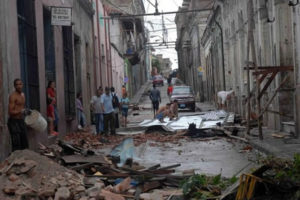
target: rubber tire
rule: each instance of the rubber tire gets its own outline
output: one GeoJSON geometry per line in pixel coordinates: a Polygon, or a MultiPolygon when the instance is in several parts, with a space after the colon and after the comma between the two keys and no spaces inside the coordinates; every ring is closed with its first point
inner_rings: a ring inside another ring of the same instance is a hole
{"type": "Polygon", "coordinates": [[[196,108],[194,104],[191,108],[191,111],[194,112],[196,111],[196,108]]]}

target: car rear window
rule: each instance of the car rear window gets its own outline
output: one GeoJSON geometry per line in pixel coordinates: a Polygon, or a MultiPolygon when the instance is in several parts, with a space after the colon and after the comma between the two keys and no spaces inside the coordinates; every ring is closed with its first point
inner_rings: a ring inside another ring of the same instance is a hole
{"type": "Polygon", "coordinates": [[[190,87],[174,87],[172,95],[173,94],[191,94],[192,92],[190,87]]]}

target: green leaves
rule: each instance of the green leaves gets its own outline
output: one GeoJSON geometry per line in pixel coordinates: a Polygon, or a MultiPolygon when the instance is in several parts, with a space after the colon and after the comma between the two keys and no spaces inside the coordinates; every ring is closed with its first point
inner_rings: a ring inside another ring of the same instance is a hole
{"type": "Polygon", "coordinates": [[[192,176],[185,180],[181,183],[181,188],[183,189],[183,193],[185,197],[193,198],[201,200],[203,199],[204,200],[210,197],[218,196],[221,192],[221,190],[231,185],[237,181],[239,179],[234,176],[230,179],[226,179],[222,178],[221,174],[211,177],[204,175],[197,174],[197,175],[192,176]]]}

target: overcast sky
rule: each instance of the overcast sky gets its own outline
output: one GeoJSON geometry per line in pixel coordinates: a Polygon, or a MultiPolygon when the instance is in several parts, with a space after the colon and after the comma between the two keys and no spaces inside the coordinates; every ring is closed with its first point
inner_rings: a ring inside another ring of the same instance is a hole
{"type": "MultiPolygon", "coordinates": [[[[145,25],[148,29],[150,31],[150,43],[154,42],[159,44],[153,44],[153,46],[158,46],[162,42],[163,32],[161,31],[162,27],[162,16],[160,15],[158,16],[145,16],[145,25]],[[154,31],[156,32],[151,32],[154,31]]],[[[157,48],[155,52],[152,53],[157,54],[163,54],[164,59],[165,58],[170,58],[173,64],[172,67],[173,69],[178,68],[177,51],[176,53],[175,47],[175,43],[167,43],[170,45],[168,49],[161,46],[157,48]]],[[[176,41],[177,36],[176,29],[175,18],[175,14],[171,14],[173,15],[164,15],[164,20],[168,33],[167,41],[172,42],[176,41]]],[[[158,9],[160,12],[164,12],[177,11],[178,7],[182,5],[182,0],[158,0],[158,9]]],[[[155,4],[155,0],[144,0],[144,4],[146,12],[147,13],[153,13],[155,12],[155,8],[149,3],[149,1],[155,4]]]]}

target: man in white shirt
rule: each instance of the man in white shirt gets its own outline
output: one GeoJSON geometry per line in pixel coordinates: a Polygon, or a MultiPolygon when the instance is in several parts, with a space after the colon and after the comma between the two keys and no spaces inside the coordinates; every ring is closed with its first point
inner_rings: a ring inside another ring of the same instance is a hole
{"type": "Polygon", "coordinates": [[[226,109],[226,105],[227,101],[228,100],[235,95],[234,91],[232,90],[228,91],[219,91],[217,94],[217,98],[218,108],[221,109],[226,109]]]}
{"type": "Polygon", "coordinates": [[[94,114],[95,114],[95,118],[96,132],[97,134],[101,134],[104,130],[103,117],[103,111],[101,101],[101,97],[103,93],[103,89],[100,87],[97,91],[96,96],[93,96],[91,102],[91,108],[94,114]]]}
{"type": "Polygon", "coordinates": [[[104,134],[108,134],[108,127],[110,127],[110,131],[111,135],[114,135],[116,133],[115,130],[115,115],[113,106],[112,101],[112,96],[110,92],[110,88],[108,87],[105,88],[105,92],[101,97],[101,103],[104,115],[104,134]]]}

